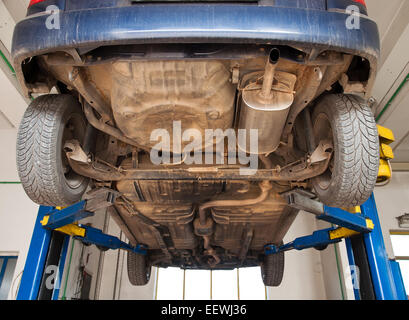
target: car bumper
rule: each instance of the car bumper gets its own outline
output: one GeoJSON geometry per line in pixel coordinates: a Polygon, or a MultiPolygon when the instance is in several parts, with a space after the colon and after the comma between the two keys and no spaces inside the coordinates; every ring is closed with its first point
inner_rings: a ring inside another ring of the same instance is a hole
{"type": "Polygon", "coordinates": [[[14,32],[12,54],[17,71],[21,70],[21,64],[24,59],[49,52],[62,51],[74,48],[127,44],[160,43],[246,43],[302,45],[332,49],[360,55],[376,61],[380,50],[378,29],[376,23],[365,16],[360,16],[360,29],[347,29],[346,24],[349,15],[342,12],[331,12],[318,10],[235,4],[141,4],[126,7],[104,8],[93,10],[59,11],[59,29],[48,29],[46,22],[52,19],[49,14],[43,13],[28,17],[17,24],[14,32]]]}

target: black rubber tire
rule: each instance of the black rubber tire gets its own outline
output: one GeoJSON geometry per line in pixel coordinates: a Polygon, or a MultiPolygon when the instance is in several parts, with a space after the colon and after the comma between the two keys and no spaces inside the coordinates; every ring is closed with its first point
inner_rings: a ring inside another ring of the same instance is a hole
{"type": "Polygon", "coordinates": [[[105,252],[111,249],[109,248],[104,246],[96,245],[96,246],[100,251],[105,252]]]}
{"type": "Polygon", "coordinates": [[[283,277],[284,271],[285,259],[284,252],[278,252],[280,253],[272,254],[264,256],[263,260],[260,266],[261,268],[261,274],[263,282],[265,286],[277,287],[281,284],[283,277]]]}
{"type": "Polygon", "coordinates": [[[318,251],[322,251],[326,249],[327,249],[328,245],[326,244],[327,245],[323,245],[315,246],[314,249],[316,249],[318,251]]]}
{"type": "Polygon", "coordinates": [[[33,100],[25,112],[18,131],[17,142],[17,168],[22,185],[29,198],[38,204],[48,206],[68,206],[80,200],[88,185],[89,179],[78,175],[67,166],[63,146],[65,138],[85,135],[86,124],[87,124],[78,101],[70,95],[45,95],[33,100]],[[72,121],[76,125],[73,130],[72,121]]]}
{"type": "Polygon", "coordinates": [[[379,163],[379,139],[375,120],[372,111],[364,100],[356,96],[339,94],[330,94],[322,97],[317,103],[312,116],[313,129],[317,145],[325,130],[332,137],[334,148],[331,166],[332,170],[322,175],[312,179],[314,189],[320,201],[329,206],[336,207],[352,207],[360,205],[368,199],[373,191],[377,178],[379,163]],[[323,125],[327,121],[330,127],[327,131],[323,125]]]}
{"type": "Polygon", "coordinates": [[[145,255],[137,254],[128,250],[127,259],[127,267],[128,277],[131,284],[135,286],[144,286],[149,282],[152,268],[148,263],[145,255]]]}

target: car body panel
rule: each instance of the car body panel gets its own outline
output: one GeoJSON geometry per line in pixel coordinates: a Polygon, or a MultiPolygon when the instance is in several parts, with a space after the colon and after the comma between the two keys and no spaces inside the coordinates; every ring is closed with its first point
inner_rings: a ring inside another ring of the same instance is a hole
{"type": "Polygon", "coordinates": [[[27,95],[21,64],[27,58],[50,52],[124,44],[181,43],[232,43],[285,44],[295,46],[307,45],[316,48],[333,49],[362,56],[370,60],[372,69],[376,71],[376,61],[380,53],[379,35],[376,23],[367,17],[361,16],[359,29],[346,29],[347,14],[340,12],[330,12],[319,10],[239,4],[182,4],[173,3],[169,4],[147,4],[91,10],[60,11],[60,29],[47,29],[46,24],[49,14],[45,12],[28,17],[17,24],[14,32],[12,54],[18,77],[27,95]]]}

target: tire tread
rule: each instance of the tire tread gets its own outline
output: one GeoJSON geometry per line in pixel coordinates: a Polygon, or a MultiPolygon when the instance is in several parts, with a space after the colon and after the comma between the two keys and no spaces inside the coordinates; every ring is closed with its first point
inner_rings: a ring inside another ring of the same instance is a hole
{"type": "Polygon", "coordinates": [[[360,205],[368,199],[373,191],[377,178],[379,162],[379,143],[376,123],[371,110],[368,106],[361,98],[351,95],[338,94],[336,95],[326,95],[319,103],[314,113],[324,112],[331,113],[333,120],[332,124],[338,138],[338,146],[334,146],[338,153],[337,160],[339,164],[334,183],[337,187],[337,192],[333,192],[328,199],[321,199],[325,204],[337,207],[351,207],[360,205]],[[330,104],[330,109],[324,110],[330,104]]]}
{"type": "Polygon", "coordinates": [[[128,250],[127,259],[127,266],[128,278],[132,285],[137,286],[141,286],[146,285],[149,281],[149,276],[147,274],[148,269],[152,267],[146,265],[146,257],[143,255],[137,254],[128,250]]]}
{"type": "Polygon", "coordinates": [[[73,103],[73,97],[69,95],[45,95],[39,97],[32,102],[27,109],[20,124],[17,137],[17,152],[16,156],[17,168],[22,185],[27,195],[35,202],[41,205],[52,206],[66,206],[72,204],[72,201],[65,196],[63,191],[61,178],[57,173],[57,155],[56,151],[57,147],[58,131],[61,125],[61,120],[66,106],[73,103]]]}

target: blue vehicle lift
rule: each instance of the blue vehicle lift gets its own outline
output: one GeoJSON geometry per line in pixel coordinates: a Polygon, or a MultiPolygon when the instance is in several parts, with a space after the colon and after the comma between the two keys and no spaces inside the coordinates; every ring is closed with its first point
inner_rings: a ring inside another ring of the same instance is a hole
{"type": "MultiPolygon", "coordinates": [[[[389,260],[387,256],[377,211],[373,194],[355,213],[337,208],[328,207],[317,201],[312,199],[313,195],[301,189],[297,189],[283,194],[287,201],[288,205],[316,215],[317,219],[323,220],[338,226],[316,231],[311,235],[301,237],[280,246],[268,245],[264,247],[266,255],[294,249],[299,250],[310,248],[323,249],[328,245],[339,242],[345,239],[350,266],[358,266],[360,273],[359,284],[354,291],[356,300],[376,299],[381,300],[407,300],[399,265],[396,261],[389,260]]],[[[139,254],[146,254],[147,248],[140,244],[134,247],[112,236],[104,234],[101,230],[75,223],[80,220],[93,215],[94,210],[112,205],[116,197],[108,190],[99,190],[94,198],[82,201],[64,209],[40,206],[17,299],[22,300],[53,300],[58,299],[58,288],[53,290],[46,288],[47,267],[51,265],[58,265],[59,270],[56,281],[60,283],[69,241],[69,236],[88,244],[93,244],[106,249],[120,249],[129,250],[139,254]]],[[[353,280],[355,270],[351,269],[353,280]]]]}
{"type": "Polygon", "coordinates": [[[122,241],[116,237],[105,234],[100,230],[86,225],[77,224],[78,221],[94,215],[94,211],[112,205],[115,200],[115,192],[104,188],[97,190],[89,195],[89,198],[66,208],[59,208],[40,206],[33,233],[20,286],[16,300],[58,300],[59,286],[47,286],[47,278],[54,275],[54,284],[59,283],[60,285],[70,236],[89,245],[93,244],[104,250],[113,249],[122,249],[134,252],[138,254],[146,255],[147,251],[145,245],[138,245],[134,247],[122,241]],[[48,266],[58,266],[58,272],[51,274],[54,270],[50,270],[48,266]]]}
{"type": "Polygon", "coordinates": [[[328,207],[315,200],[311,199],[314,195],[302,190],[294,190],[283,194],[287,200],[288,205],[316,215],[317,219],[326,221],[338,226],[316,231],[311,235],[298,238],[291,242],[279,246],[271,245],[264,246],[266,255],[294,249],[299,250],[310,248],[322,249],[329,245],[345,239],[350,266],[357,266],[359,271],[359,276],[355,268],[351,268],[351,277],[359,283],[354,283],[354,294],[356,300],[407,300],[407,298],[399,265],[396,261],[388,259],[376,206],[375,199],[373,194],[366,202],[359,207],[353,208],[352,212],[337,208],[328,207]]]}

